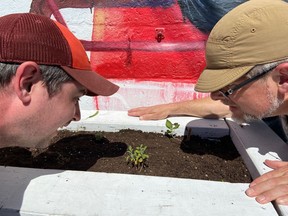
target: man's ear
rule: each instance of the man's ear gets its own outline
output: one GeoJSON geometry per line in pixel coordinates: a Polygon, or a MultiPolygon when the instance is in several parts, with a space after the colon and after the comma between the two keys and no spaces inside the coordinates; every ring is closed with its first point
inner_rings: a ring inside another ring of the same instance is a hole
{"type": "Polygon", "coordinates": [[[288,93],[288,62],[286,62],[281,64],[276,67],[276,70],[278,73],[279,78],[278,83],[280,93],[284,93],[282,94],[288,93]]]}
{"type": "Polygon", "coordinates": [[[15,76],[14,89],[20,100],[25,104],[29,103],[31,99],[31,93],[32,89],[36,83],[38,83],[41,79],[41,73],[39,67],[35,62],[28,61],[23,63],[17,68],[15,76]]]}

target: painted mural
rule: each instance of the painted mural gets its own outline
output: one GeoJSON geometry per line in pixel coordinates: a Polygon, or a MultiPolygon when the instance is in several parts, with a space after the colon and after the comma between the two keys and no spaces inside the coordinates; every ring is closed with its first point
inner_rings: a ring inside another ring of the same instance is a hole
{"type": "Polygon", "coordinates": [[[30,12],[44,15],[55,19],[70,29],[80,39],[90,56],[92,69],[120,85],[120,91],[111,97],[98,97],[93,99],[93,108],[105,110],[126,110],[133,107],[142,106],[206,97],[208,95],[194,92],[193,88],[201,72],[205,67],[205,42],[211,30],[215,24],[223,15],[236,6],[244,2],[243,0],[136,0],[29,0],[30,12]],[[82,15],[85,11],[91,14],[91,18],[83,20],[82,15]],[[73,15],[77,9],[77,15],[73,15]]]}
{"type": "Polygon", "coordinates": [[[66,21],[61,14],[61,9],[70,7],[79,8],[90,8],[94,15],[93,23],[92,36],[91,40],[81,40],[86,50],[91,51],[91,63],[93,68],[100,73],[108,78],[149,80],[153,79],[169,81],[175,79],[186,79],[195,82],[205,65],[204,56],[204,42],[206,39],[206,35],[197,30],[189,21],[184,20],[183,15],[177,2],[170,0],[160,0],[156,1],[146,0],[135,1],[119,0],[102,0],[89,1],[77,0],[33,0],[30,12],[45,15],[49,17],[54,16],[57,20],[66,26],[66,21]]]}

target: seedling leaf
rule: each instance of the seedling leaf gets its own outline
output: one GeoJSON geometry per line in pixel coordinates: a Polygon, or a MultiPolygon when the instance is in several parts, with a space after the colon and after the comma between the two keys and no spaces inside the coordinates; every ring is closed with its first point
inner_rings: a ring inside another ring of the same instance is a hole
{"type": "Polygon", "coordinates": [[[166,122],[166,126],[168,129],[172,129],[172,122],[171,121],[167,119],[166,122]]]}
{"type": "Polygon", "coordinates": [[[99,111],[98,109],[94,114],[91,115],[86,118],[87,119],[94,117],[97,115],[98,115],[99,111]]]}

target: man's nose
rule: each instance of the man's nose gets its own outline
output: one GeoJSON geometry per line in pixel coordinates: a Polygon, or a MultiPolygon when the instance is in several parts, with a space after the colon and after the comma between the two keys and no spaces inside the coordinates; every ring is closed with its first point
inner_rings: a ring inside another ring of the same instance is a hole
{"type": "Polygon", "coordinates": [[[211,92],[210,97],[214,100],[223,100],[224,98],[223,94],[219,91],[214,91],[216,92],[211,92]]]}
{"type": "Polygon", "coordinates": [[[77,104],[75,106],[75,112],[73,117],[73,121],[79,121],[81,118],[81,114],[79,104],[79,102],[77,102],[77,104]]]}

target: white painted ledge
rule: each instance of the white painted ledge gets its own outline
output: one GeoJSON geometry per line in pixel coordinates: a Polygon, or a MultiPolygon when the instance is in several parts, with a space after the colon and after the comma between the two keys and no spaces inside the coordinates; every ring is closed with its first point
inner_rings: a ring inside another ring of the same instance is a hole
{"type": "MultiPolygon", "coordinates": [[[[271,170],[271,169],[264,164],[265,159],[273,160],[277,160],[288,161],[288,145],[271,130],[266,124],[261,121],[253,123],[249,125],[241,127],[237,123],[230,121],[226,121],[230,129],[230,135],[232,139],[234,144],[241,155],[246,165],[249,170],[252,177],[255,178],[271,170]]],[[[288,214],[288,206],[276,205],[275,206],[280,215],[287,216],[288,214]]]]}
{"type": "Polygon", "coordinates": [[[5,167],[0,167],[1,181],[1,206],[0,215],[19,215],[23,216],[48,215],[68,216],[72,215],[81,216],[133,216],[137,215],[146,216],[172,216],[195,215],[199,216],[203,215],[240,216],[271,216],[278,215],[271,204],[263,205],[258,204],[244,194],[247,184],[235,184],[220,182],[160,177],[154,177],[118,174],[97,173],[73,171],[43,170],[5,167]]]}
{"type": "MultiPolygon", "coordinates": [[[[118,131],[122,129],[128,129],[141,130],[145,132],[156,132],[161,133],[167,130],[166,129],[165,124],[166,120],[150,121],[141,121],[136,117],[131,117],[127,115],[127,111],[101,111],[95,116],[91,118],[87,118],[95,113],[95,111],[85,110],[81,112],[82,120],[78,122],[73,122],[65,129],[74,130],[101,131],[105,131],[114,132],[118,131]]],[[[185,127],[192,119],[198,119],[191,117],[172,117],[168,119],[174,123],[178,122],[180,126],[175,132],[180,135],[184,135],[185,127]]]]}
{"type": "MultiPolygon", "coordinates": [[[[102,216],[151,215],[171,216],[180,215],[195,215],[200,216],[204,215],[239,216],[261,216],[288,215],[286,206],[276,206],[277,212],[272,204],[260,205],[253,199],[246,196],[244,192],[248,188],[248,184],[239,184],[189,179],[158,177],[104,173],[73,171],[51,170],[5,167],[0,167],[0,215],[34,216],[39,215],[77,215],[81,216],[98,215],[102,216]]],[[[262,122],[250,125],[243,128],[228,120],[228,125],[222,120],[207,120],[189,117],[174,117],[169,119],[174,123],[179,123],[180,127],[177,131],[178,135],[188,134],[199,135],[205,137],[217,137],[230,134],[235,145],[242,156],[253,178],[270,170],[263,165],[263,160],[277,158],[287,160],[288,146],[271,130],[262,122]]],[[[122,129],[132,129],[155,132],[162,132],[166,130],[165,120],[157,121],[140,121],[134,117],[128,117],[126,112],[101,111],[98,115],[92,118],[86,118],[96,111],[84,111],[82,115],[83,121],[71,124],[67,129],[74,130],[89,130],[118,131],[122,129]]]]}

